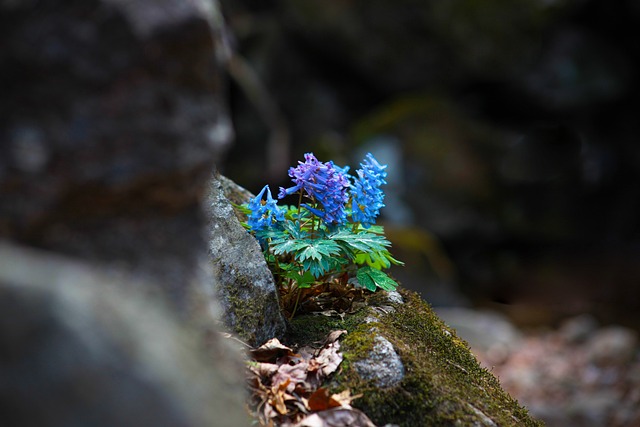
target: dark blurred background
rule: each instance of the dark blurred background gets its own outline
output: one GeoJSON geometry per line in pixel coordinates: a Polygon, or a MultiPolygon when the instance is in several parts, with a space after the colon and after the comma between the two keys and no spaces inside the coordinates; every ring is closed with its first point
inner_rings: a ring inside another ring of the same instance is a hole
{"type": "Polygon", "coordinates": [[[230,29],[229,40],[234,52],[230,64],[230,102],[237,139],[221,171],[255,193],[265,182],[274,187],[288,184],[287,169],[311,150],[322,160],[356,168],[367,150],[389,165],[389,182],[383,220],[397,256],[408,264],[393,271],[405,287],[417,290],[435,306],[457,305],[492,308],[506,314],[519,326],[549,325],[579,313],[590,312],[601,322],[640,327],[636,314],[640,308],[639,145],[640,3],[632,0],[495,0],[487,3],[474,0],[304,0],[225,0],[221,3],[230,29]]]}

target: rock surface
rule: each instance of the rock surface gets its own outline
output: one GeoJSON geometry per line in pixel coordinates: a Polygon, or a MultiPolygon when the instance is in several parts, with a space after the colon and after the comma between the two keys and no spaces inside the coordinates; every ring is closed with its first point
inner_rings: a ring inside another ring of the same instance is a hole
{"type": "Polygon", "coordinates": [[[219,161],[232,133],[221,96],[221,68],[215,59],[220,50],[218,12],[214,1],[145,1],[94,0],[85,2],[57,0],[41,5],[37,2],[1,2],[0,7],[0,89],[1,93],[0,160],[0,236],[33,246],[125,266],[165,287],[179,306],[188,304],[183,291],[203,258],[207,245],[201,232],[202,215],[199,203],[215,161],[219,161]]]}
{"type": "Polygon", "coordinates": [[[0,281],[1,401],[4,422],[21,426],[116,425],[125,426],[158,425],[174,426],[249,425],[242,403],[244,380],[229,359],[241,360],[242,352],[226,358],[217,328],[217,312],[211,268],[208,262],[203,199],[215,163],[221,159],[232,132],[224,105],[220,58],[224,56],[220,13],[214,0],[90,0],[86,1],[54,0],[46,2],[0,1],[0,141],[0,281]]]}
{"type": "Polygon", "coordinates": [[[201,336],[183,324],[172,308],[160,295],[139,291],[152,285],[132,286],[137,282],[130,275],[101,269],[47,252],[0,243],[0,340],[3,350],[0,359],[0,401],[3,407],[3,423],[24,427],[86,425],[99,427],[118,426],[248,426],[249,420],[244,408],[243,385],[240,381],[242,366],[238,354],[219,339],[210,339],[207,352],[202,351],[201,336]]]}
{"type": "Polygon", "coordinates": [[[341,340],[343,355],[342,370],[331,382],[332,392],[340,392],[347,389],[353,394],[363,394],[351,404],[361,410],[378,425],[393,424],[401,426],[432,425],[452,426],[463,425],[491,426],[500,425],[536,426],[542,424],[529,416],[526,410],[504,391],[495,377],[481,366],[471,353],[467,344],[458,337],[455,331],[444,324],[418,295],[410,291],[400,290],[401,299],[395,294],[388,296],[382,291],[368,297],[366,308],[343,318],[331,318],[305,315],[292,319],[288,339],[292,345],[312,342],[331,330],[348,330],[341,340]]]}
{"type": "MultiPolygon", "coordinates": [[[[209,218],[210,244],[209,249],[218,296],[222,306],[224,321],[231,330],[252,346],[257,346],[274,337],[281,337],[285,330],[285,321],[279,307],[278,296],[273,277],[267,265],[257,240],[242,227],[235,214],[233,208],[226,197],[220,179],[214,178],[211,183],[209,196],[206,204],[209,218]]],[[[223,178],[227,189],[232,188],[231,183],[223,178]]]]}

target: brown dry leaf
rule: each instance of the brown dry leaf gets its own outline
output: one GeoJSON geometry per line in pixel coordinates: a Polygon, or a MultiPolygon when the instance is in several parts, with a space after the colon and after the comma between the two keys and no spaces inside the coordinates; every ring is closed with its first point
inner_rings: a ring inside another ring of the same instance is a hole
{"type": "Polygon", "coordinates": [[[278,414],[274,408],[269,402],[265,402],[263,410],[263,414],[264,418],[263,422],[260,424],[265,425],[273,425],[272,419],[278,417],[278,414]]]}
{"type": "MultiPolygon", "coordinates": [[[[337,370],[342,360],[342,356],[339,352],[340,346],[339,339],[346,331],[337,329],[326,336],[320,349],[309,347],[301,348],[297,354],[274,338],[259,348],[250,352],[256,361],[248,364],[250,376],[249,380],[253,404],[261,425],[266,426],[270,425],[295,426],[300,420],[307,419],[310,411],[322,411],[322,416],[311,422],[322,422],[321,426],[329,427],[348,424],[331,424],[335,421],[352,419],[358,422],[359,415],[327,412],[331,408],[351,409],[350,404],[353,399],[348,391],[332,395],[325,389],[319,389],[325,378],[337,370]]],[[[355,423],[350,426],[368,425],[355,423]]]]}
{"type": "Polygon", "coordinates": [[[337,351],[340,349],[340,345],[338,341],[334,342],[321,349],[316,358],[316,361],[320,364],[321,368],[320,371],[324,377],[328,376],[337,370],[339,366],[343,359],[343,356],[337,351]]]}
{"type": "Polygon", "coordinates": [[[307,378],[308,373],[307,370],[307,363],[303,361],[303,362],[294,365],[282,364],[272,378],[272,384],[276,386],[286,381],[288,385],[288,391],[292,393],[295,388],[297,383],[304,383],[307,378]]]}
{"type": "Polygon", "coordinates": [[[376,427],[374,423],[362,412],[356,409],[338,408],[334,408],[312,414],[306,417],[294,427],[376,427]]]}
{"type": "Polygon", "coordinates": [[[286,379],[285,381],[272,387],[272,395],[269,400],[269,402],[275,409],[279,413],[283,415],[287,414],[287,409],[285,403],[285,391],[291,382],[290,379],[286,379]]]}
{"type": "Polygon", "coordinates": [[[258,348],[250,350],[250,353],[253,359],[259,362],[274,362],[279,358],[283,356],[294,356],[295,354],[292,349],[281,344],[277,338],[273,338],[258,348]]]}
{"type": "Polygon", "coordinates": [[[318,388],[309,398],[309,409],[313,411],[320,411],[336,407],[341,407],[351,409],[350,403],[357,398],[363,396],[361,395],[351,396],[350,390],[345,390],[339,393],[330,395],[328,390],[324,388],[318,388]]]}
{"type": "Polygon", "coordinates": [[[331,404],[331,396],[329,395],[329,391],[325,388],[319,388],[313,393],[312,393],[308,400],[309,409],[312,411],[320,411],[328,409],[337,406],[341,406],[338,404],[331,404]]]}
{"type": "Polygon", "coordinates": [[[276,373],[279,368],[278,364],[256,362],[249,364],[249,368],[252,372],[261,377],[270,377],[276,373]]]}
{"type": "Polygon", "coordinates": [[[346,313],[341,313],[333,309],[322,311],[317,312],[313,312],[312,315],[321,315],[327,317],[338,317],[342,319],[344,318],[345,314],[346,313]]]}
{"type": "Polygon", "coordinates": [[[347,333],[347,331],[345,330],[335,330],[330,332],[322,343],[322,347],[324,347],[337,341],[342,335],[347,333]]]}
{"type": "Polygon", "coordinates": [[[347,408],[351,408],[350,404],[354,400],[363,396],[362,394],[352,396],[350,391],[351,390],[347,389],[339,393],[331,395],[331,400],[339,404],[334,406],[341,406],[347,408]]]}

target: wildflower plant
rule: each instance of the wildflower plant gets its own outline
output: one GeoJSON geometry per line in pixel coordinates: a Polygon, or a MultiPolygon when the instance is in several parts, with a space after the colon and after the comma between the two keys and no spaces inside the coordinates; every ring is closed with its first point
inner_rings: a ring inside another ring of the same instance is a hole
{"type": "Polygon", "coordinates": [[[301,290],[334,284],[343,288],[352,287],[375,291],[379,288],[386,290],[394,290],[398,284],[383,271],[393,264],[403,264],[392,257],[388,249],[391,245],[384,235],[383,226],[374,225],[383,205],[384,193],[381,188],[386,182],[386,165],[381,165],[369,152],[354,176],[349,174],[349,168],[340,168],[332,162],[321,162],[311,153],[306,153],[304,161],[289,169],[288,173],[294,185],[288,188],[279,188],[278,200],[290,196],[297,197],[297,205],[279,207],[268,186],[264,187],[257,196],[241,208],[248,218],[245,227],[255,236],[262,246],[266,260],[283,295],[296,294],[295,303],[288,311],[293,317],[300,298],[301,290]]]}

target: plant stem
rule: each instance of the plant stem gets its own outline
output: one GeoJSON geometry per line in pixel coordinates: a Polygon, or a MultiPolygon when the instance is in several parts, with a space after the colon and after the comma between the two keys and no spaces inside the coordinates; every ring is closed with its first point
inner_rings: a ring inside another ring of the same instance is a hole
{"type": "Polygon", "coordinates": [[[303,191],[301,188],[299,191],[298,209],[298,219],[300,222],[301,212],[301,204],[303,195],[303,191]]]}
{"type": "Polygon", "coordinates": [[[301,292],[301,288],[297,288],[297,295],[295,304],[289,319],[290,320],[293,318],[296,312],[300,297],[301,292]]]}

